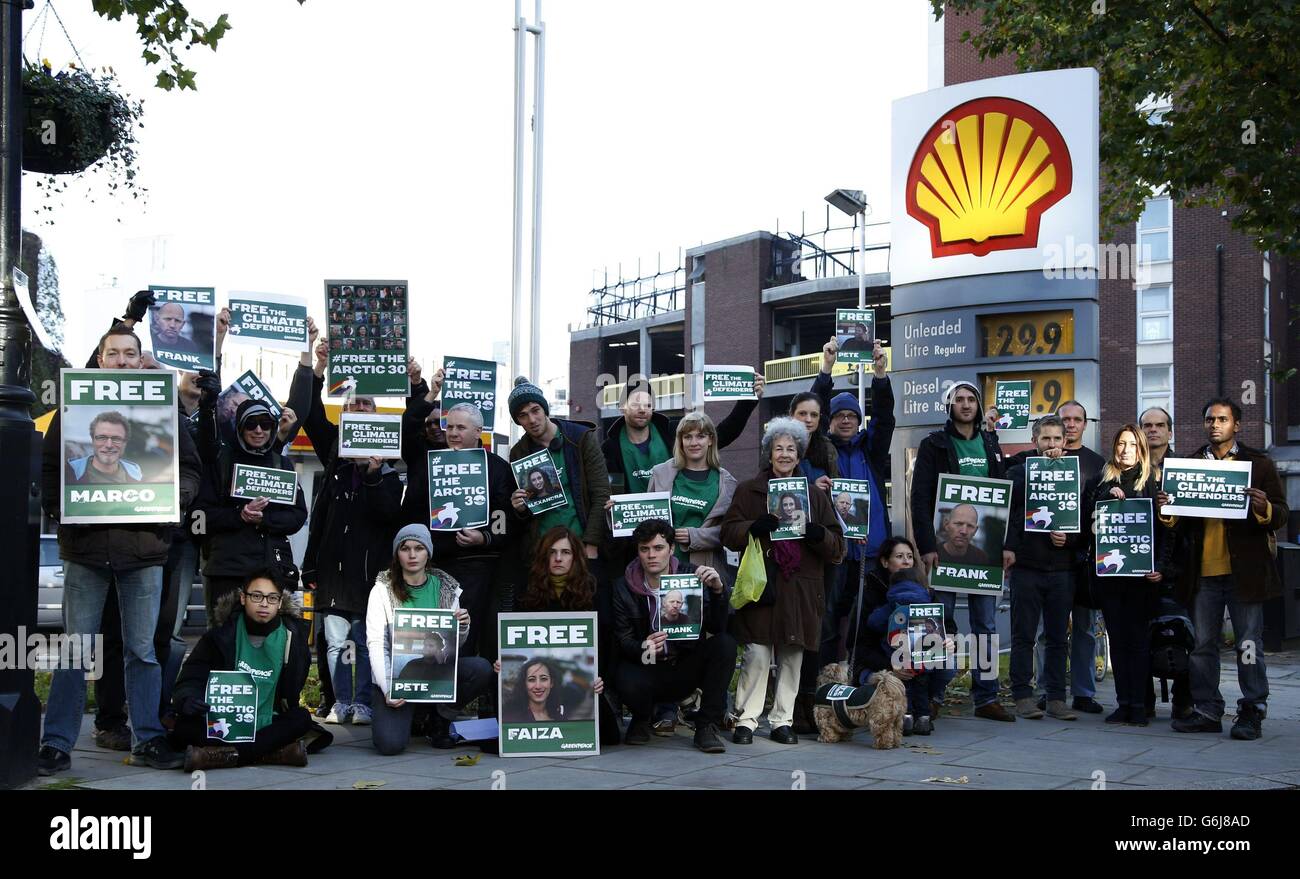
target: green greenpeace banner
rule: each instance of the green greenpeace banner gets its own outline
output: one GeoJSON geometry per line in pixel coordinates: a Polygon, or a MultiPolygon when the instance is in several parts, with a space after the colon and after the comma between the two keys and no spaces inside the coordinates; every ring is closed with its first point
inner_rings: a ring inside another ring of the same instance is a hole
{"type": "Polygon", "coordinates": [[[938,548],[938,561],[932,574],[931,585],[935,590],[979,594],[1000,595],[1003,583],[1002,553],[1011,507],[1012,484],[1008,480],[940,473],[937,489],[934,526],[938,548]]]}
{"type": "Polygon", "coordinates": [[[334,397],[355,395],[406,396],[410,393],[407,369],[408,339],[408,290],[406,281],[373,281],[327,280],[325,284],[329,345],[327,393],[334,397]]]}
{"type": "Polygon", "coordinates": [[[660,630],[666,633],[668,641],[697,640],[700,636],[703,613],[703,587],[696,574],[666,574],[661,576],[658,593],[660,630]]]}
{"type": "Polygon", "coordinates": [[[1097,577],[1142,576],[1154,570],[1154,531],[1153,502],[1146,498],[1102,501],[1095,505],[1095,557],[1097,577]]]}
{"type": "Polygon", "coordinates": [[[1172,503],[1161,507],[1160,514],[1208,518],[1243,519],[1247,517],[1250,500],[1245,490],[1250,486],[1251,461],[1222,461],[1206,459],[1176,459],[1166,458],[1163,465],[1162,488],[1172,499],[1172,503]]]}
{"type": "Polygon", "coordinates": [[[231,318],[228,335],[237,341],[255,343],[262,347],[299,352],[307,351],[309,344],[307,321],[308,311],[304,298],[265,293],[231,292],[229,303],[231,318]]]}
{"type": "Polygon", "coordinates": [[[1000,429],[1027,429],[1029,425],[1032,381],[996,381],[995,386],[995,397],[994,406],[1000,414],[995,426],[1000,429]]]}
{"type": "Polygon", "coordinates": [[[667,492],[613,495],[610,500],[614,503],[610,510],[610,524],[612,537],[629,537],[641,522],[652,519],[662,519],[672,524],[671,507],[671,493],[667,492]]]}
{"type": "Polygon", "coordinates": [[[834,479],[832,483],[832,494],[835,508],[843,526],[845,540],[868,540],[871,498],[870,484],[867,480],[844,479],[834,479]]]}
{"type": "Polygon", "coordinates": [[[1081,506],[1081,474],[1078,456],[1065,456],[1053,458],[1035,456],[1027,458],[1025,464],[1025,531],[1079,533],[1081,528],[1080,514],[1081,506]]]}
{"type": "Polygon", "coordinates": [[[502,613],[497,616],[500,668],[498,702],[500,714],[500,753],[502,757],[547,755],[559,757],[586,756],[599,753],[597,698],[593,688],[598,666],[596,612],[577,613],[502,613]]]}
{"type": "Polygon", "coordinates": [[[339,441],[340,445],[339,456],[345,458],[366,458],[370,457],[397,458],[401,457],[401,416],[377,414],[343,412],[340,417],[339,441]]]}
{"type": "Polygon", "coordinates": [[[810,507],[806,477],[781,478],[768,480],[768,511],[777,517],[779,523],[778,527],[769,538],[773,541],[800,539],[805,535],[810,507]]]}
{"type": "Polygon", "coordinates": [[[874,309],[837,309],[835,334],[838,348],[837,358],[840,362],[851,363],[871,363],[875,337],[874,327],[875,323],[874,309]]]}
{"type": "Polygon", "coordinates": [[[390,631],[392,650],[392,673],[388,695],[393,701],[401,699],[411,702],[448,703],[456,701],[456,684],[459,646],[458,623],[452,611],[444,609],[424,609],[396,607],[390,631]]]}
{"type": "Polygon", "coordinates": [[[215,336],[216,312],[214,287],[176,287],[151,285],[149,289],[154,295],[155,304],[149,310],[149,332],[153,356],[161,365],[194,373],[202,369],[215,370],[215,336]]]}
{"type": "Polygon", "coordinates": [[[738,400],[753,400],[757,399],[754,387],[755,381],[755,373],[752,367],[742,365],[712,366],[706,365],[702,373],[702,401],[707,402],[738,400]]]}
{"type": "Polygon", "coordinates": [[[231,497],[252,500],[264,497],[270,502],[291,505],[295,503],[297,494],[297,477],[295,471],[261,467],[235,463],[233,470],[231,492],[231,497]]]}
{"type": "Polygon", "coordinates": [[[497,363],[490,361],[455,357],[446,359],[444,363],[444,379],[442,387],[441,407],[444,429],[446,412],[454,406],[464,402],[476,406],[482,414],[484,431],[491,433],[495,425],[497,370],[497,363]]]}
{"type": "Polygon", "coordinates": [[[510,463],[518,486],[527,493],[526,502],[529,511],[534,515],[568,505],[569,501],[549,451],[542,450],[510,463]]]}
{"type": "Polygon", "coordinates": [[[207,713],[207,738],[220,740],[227,744],[255,742],[257,703],[257,687],[253,675],[247,672],[209,671],[204,700],[209,707],[207,713]]]}
{"type": "Polygon", "coordinates": [[[61,398],[59,407],[62,448],[60,519],[63,524],[175,523],[180,521],[176,388],[176,373],[169,370],[143,369],[94,370],[65,369],[60,371],[61,398]]]}
{"type": "Polygon", "coordinates": [[[427,453],[430,516],[429,525],[431,530],[456,531],[488,526],[490,520],[489,497],[489,478],[487,450],[475,449],[431,451],[427,453]]]}

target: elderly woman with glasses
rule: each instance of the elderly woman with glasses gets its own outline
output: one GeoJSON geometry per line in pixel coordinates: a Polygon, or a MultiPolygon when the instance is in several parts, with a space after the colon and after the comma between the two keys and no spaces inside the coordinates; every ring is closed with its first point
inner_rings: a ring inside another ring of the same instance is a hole
{"type": "Polygon", "coordinates": [[[826,492],[814,489],[808,492],[809,507],[803,536],[799,539],[772,541],[772,535],[781,522],[768,510],[769,480],[796,478],[809,441],[805,425],[791,418],[774,418],[768,425],[762,440],[762,469],[755,477],[739,485],[721,527],[723,545],[738,552],[761,552],[768,581],[760,599],[741,607],[733,618],[731,632],[744,647],[744,658],[736,693],[737,726],[732,740],[739,744],[750,744],[764,706],[769,666],[775,658],[778,668],[776,696],[768,715],[772,740],[784,744],[796,744],[797,737],[791,728],[805,650],[819,649],[822,617],[825,610],[824,567],[839,563],[845,548],[842,530],[826,492]]]}

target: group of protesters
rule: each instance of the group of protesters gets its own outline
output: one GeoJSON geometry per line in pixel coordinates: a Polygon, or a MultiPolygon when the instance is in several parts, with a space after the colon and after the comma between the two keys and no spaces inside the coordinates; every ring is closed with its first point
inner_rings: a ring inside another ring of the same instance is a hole
{"type": "MultiPolygon", "coordinates": [[[[104,636],[94,735],[98,747],[128,751],[131,764],[190,770],[272,763],[300,765],[332,741],[332,725],[368,726],[377,752],[396,755],[417,735],[439,749],[458,745],[453,722],[470,706],[483,718],[546,708],[497,705],[495,615],[509,611],[597,613],[599,667],[594,682],[602,744],[646,745],[688,723],[696,748],[711,753],[751,742],[765,714],[771,740],[785,745],[816,733],[817,673],[828,664],[847,662],[850,685],[865,687],[874,672],[891,671],[907,684],[906,734],[933,734],[956,668],[901,665],[892,618],[903,604],[940,603],[951,640],[958,595],[929,585],[941,554],[960,550],[964,524],[957,517],[936,535],[936,488],[943,473],[1010,480],[1014,509],[1023,509],[1026,456],[1079,458],[1082,522],[1102,499],[1147,497],[1162,505],[1161,468],[1174,455],[1169,412],[1149,408],[1096,451],[1082,445],[1089,414],[1073,399],[1032,423],[1033,448],[1004,456],[992,411],[973,384],[959,381],[946,391],[947,422],[921,441],[908,474],[912,538],[895,533],[886,501],[895,405],[885,354],[877,341],[872,352],[869,419],[853,392],[833,392],[836,340],[827,342],[813,386],[765,424],[755,466],[735,476],[722,466],[719,451],[740,437],[763,396],[764,379],[717,424],[701,409],[670,421],[643,380],[621,389],[621,416],[606,429],[554,415],[541,388],[516,378],[506,408],[523,435],[509,450],[509,462],[547,451],[569,503],[534,515],[505,458],[487,454],[490,525],[456,531],[430,530],[427,452],[480,448],[484,419],[475,405],[440,406],[443,371],[427,376],[412,358],[402,429],[402,461],[343,457],[323,400],[330,344],[309,320],[309,340],[278,418],[266,402],[248,398],[234,414],[233,442],[219,427],[220,349],[230,315],[217,318],[217,372],[181,373],[179,384],[178,479],[184,516],[179,524],[59,524],[67,634],[104,636]],[[392,698],[394,612],[404,607],[445,608],[455,615],[459,653],[455,704],[419,704],[392,698]],[[322,466],[309,508],[300,488],[293,504],[232,497],[232,470],[239,463],[292,471],[284,450],[302,429],[322,466]],[[259,681],[255,741],[225,746],[207,737],[205,687],[210,671],[249,670],[259,681]],[[699,639],[670,641],[661,624],[659,585],[663,575],[695,573],[704,593],[699,639]],[[613,538],[608,516],[612,495],[667,492],[673,518],[642,521],[630,537],[613,538]],[[783,522],[768,509],[768,481],[803,476],[809,485],[801,538],[772,540],[783,522]],[[865,481],[871,494],[865,540],[849,536],[831,488],[838,478],[865,481]],[[180,633],[196,566],[202,571],[208,629],[187,657],[180,633]],[[732,606],[737,559],[748,551],[760,552],[767,583],[758,599],[732,606]],[[301,696],[314,662],[323,700],[314,715],[301,696]],[[307,526],[306,554],[296,559],[288,538],[307,526]],[[304,621],[299,589],[311,593],[312,621],[304,621]]],[[[1185,608],[1196,634],[1187,674],[1173,683],[1172,728],[1184,732],[1222,732],[1219,654],[1225,607],[1235,628],[1241,689],[1232,738],[1258,739],[1269,695],[1262,649],[1263,601],[1281,592],[1271,539],[1289,515],[1277,470],[1266,454],[1238,443],[1241,409],[1219,397],[1204,406],[1205,442],[1191,457],[1251,462],[1248,516],[1233,520],[1159,516],[1152,573],[1140,578],[1098,578],[1091,534],[1034,533],[1013,513],[1002,555],[1011,606],[1011,709],[1000,702],[997,668],[971,670],[974,716],[1001,722],[1102,712],[1093,675],[1097,610],[1110,637],[1117,703],[1106,722],[1145,725],[1157,713],[1146,632],[1165,601],[1185,608]]],[[[86,678],[62,668],[53,675],[37,765],[43,775],[68,769],[85,707],[86,678]]],[[[87,365],[93,368],[158,368],[134,329],[156,303],[142,290],[106,331],[87,365]]],[[[43,495],[46,512],[57,520],[62,451],[58,413],[44,436],[43,495]]],[[[966,595],[969,635],[996,642],[999,595],[966,595]]],[[[352,394],[344,411],[376,412],[375,399],[352,394]]]]}

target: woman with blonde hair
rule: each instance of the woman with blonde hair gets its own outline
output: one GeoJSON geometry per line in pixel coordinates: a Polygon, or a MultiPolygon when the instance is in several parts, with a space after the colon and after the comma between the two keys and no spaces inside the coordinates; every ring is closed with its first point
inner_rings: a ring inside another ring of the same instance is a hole
{"type": "Polygon", "coordinates": [[[726,571],[725,553],[721,540],[721,522],[731,504],[737,482],[734,477],[721,466],[716,429],[710,417],[702,412],[692,412],[683,417],[677,426],[672,458],[652,468],[648,492],[670,492],[675,555],[679,560],[712,568],[720,572],[726,571]]]}

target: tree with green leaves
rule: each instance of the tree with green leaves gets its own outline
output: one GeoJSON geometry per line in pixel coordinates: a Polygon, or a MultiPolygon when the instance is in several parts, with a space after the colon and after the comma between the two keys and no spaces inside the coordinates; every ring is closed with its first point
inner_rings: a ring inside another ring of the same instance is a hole
{"type": "Polygon", "coordinates": [[[1163,185],[1180,205],[1232,206],[1232,227],[1254,239],[1259,248],[1290,256],[1300,255],[1300,50],[1300,6],[1293,0],[999,0],[930,0],[934,14],[957,13],[981,15],[981,27],[960,36],[985,58],[1012,56],[1021,71],[1092,67],[1100,72],[1100,155],[1106,182],[1102,189],[1102,223],[1110,229],[1135,221],[1152,189],[1163,185]]]}

